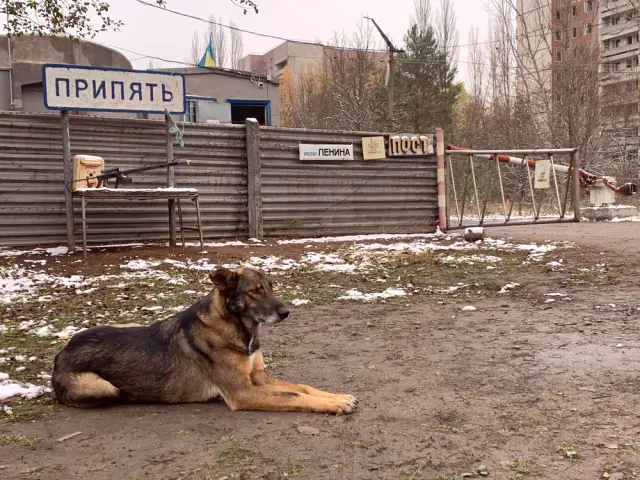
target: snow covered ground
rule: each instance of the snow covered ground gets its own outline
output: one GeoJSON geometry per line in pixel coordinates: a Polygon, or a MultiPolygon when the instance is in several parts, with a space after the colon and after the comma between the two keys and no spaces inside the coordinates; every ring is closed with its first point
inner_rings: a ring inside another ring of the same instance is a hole
{"type": "MultiPolygon", "coordinates": [[[[117,321],[138,321],[141,315],[150,323],[184,309],[209,289],[205,274],[221,265],[232,269],[240,263],[217,263],[214,257],[198,252],[187,258],[151,258],[140,244],[132,244],[129,257],[115,265],[106,265],[101,275],[65,275],[50,273],[55,262],[67,253],[65,247],[26,250],[0,249],[0,308],[28,304],[37,305],[42,314],[36,318],[19,317],[15,322],[0,321],[0,346],[4,345],[3,336],[19,334],[59,349],[68,338],[94,324],[105,324],[117,321]],[[91,324],[82,309],[92,306],[95,290],[115,292],[115,301],[130,300],[129,287],[138,284],[133,297],[135,307],[128,310],[111,305],[91,314],[91,324]],[[48,309],[50,305],[64,303],[68,299],[73,299],[77,317],[71,321],[61,319],[59,311],[48,309]],[[194,278],[202,278],[201,285],[194,283],[194,278]],[[34,255],[45,257],[37,260],[29,259],[34,255]],[[171,285],[169,293],[161,285],[171,285]]],[[[474,243],[463,242],[461,235],[437,234],[388,234],[311,238],[279,241],[279,246],[294,245],[305,247],[304,253],[289,256],[259,253],[266,244],[257,240],[208,243],[212,246],[252,248],[248,261],[241,265],[259,268],[276,278],[313,272],[338,276],[344,280],[341,285],[322,285],[339,302],[382,302],[417,294],[410,282],[386,276],[387,266],[394,261],[428,254],[428,260],[445,269],[473,266],[489,270],[501,267],[507,255],[519,254],[519,262],[525,256],[524,265],[535,264],[546,265],[550,268],[565,268],[562,259],[544,260],[549,253],[573,246],[566,243],[524,244],[490,238],[474,243]],[[349,278],[370,277],[375,284],[373,289],[353,288],[349,278]]],[[[24,353],[6,348],[0,351],[0,369],[10,373],[0,373],[0,399],[18,396],[29,399],[51,391],[47,372],[41,372],[35,383],[23,382],[14,379],[34,360],[24,353]]],[[[293,282],[288,288],[289,301],[295,308],[313,305],[316,299],[293,282]]],[[[439,294],[450,295],[470,290],[470,284],[459,283],[434,290],[439,294]]],[[[505,281],[500,292],[504,294],[520,286],[516,283],[505,281]]]]}

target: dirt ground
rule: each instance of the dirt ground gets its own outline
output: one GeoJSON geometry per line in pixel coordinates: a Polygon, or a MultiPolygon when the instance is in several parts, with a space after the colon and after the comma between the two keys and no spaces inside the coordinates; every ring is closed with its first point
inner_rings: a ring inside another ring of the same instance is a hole
{"type": "MultiPolygon", "coordinates": [[[[610,223],[489,229],[492,238],[512,236],[519,241],[570,241],[576,244],[549,252],[540,263],[531,260],[527,251],[488,250],[481,253],[503,257],[494,269],[470,260],[444,264],[440,253],[397,252],[364,274],[351,275],[338,271],[319,272],[308,267],[277,274],[283,299],[309,298],[311,303],[294,308],[291,317],[278,327],[265,330],[262,342],[272,374],[331,391],[354,394],[361,401],[357,412],[349,417],[290,413],[232,412],[222,403],[169,406],[129,406],[98,410],[77,410],[58,406],[50,393],[34,401],[16,400],[10,403],[15,415],[0,418],[0,479],[282,479],[404,479],[455,480],[465,478],[526,479],[634,479],[640,471],[640,384],[637,373],[640,357],[640,326],[638,223],[610,223]],[[337,300],[338,293],[354,288],[371,293],[400,285],[412,294],[369,303],[337,300]],[[299,425],[318,428],[318,435],[300,434],[299,425]],[[520,284],[500,294],[510,282],[520,284]],[[62,441],[57,440],[76,432],[82,433],[62,441]]],[[[100,275],[121,270],[123,262],[138,258],[206,258],[213,263],[248,261],[253,255],[298,258],[311,251],[349,255],[350,243],[211,248],[203,255],[196,249],[172,251],[157,247],[90,252],[88,265],[80,262],[81,254],[50,258],[42,270],[59,275],[100,275]]],[[[125,292],[102,285],[89,306],[85,297],[65,295],[44,306],[35,301],[0,307],[0,319],[8,326],[46,314],[48,308],[57,309],[58,321],[77,317],[95,319],[96,312],[112,312],[111,320],[132,321],[131,308],[148,300],[147,292],[176,292],[171,304],[185,304],[191,297],[179,289],[207,290],[205,271],[188,270],[181,288],[162,281],[133,285],[125,292]]],[[[11,329],[0,340],[0,349],[13,344],[18,352],[37,355],[39,360],[20,374],[0,364],[0,370],[27,381],[40,370],[50,371],[52,358],[65,342],[36,339],[11,329]]],[[[0,259],[6,266],[49,257],[33,255],[0,259]]],[[[133,313],[149,321],[158,320],[156,313],[138,310],[133,313]]],[[[456,257],[469,252],[445,252],[456,257]]]]}

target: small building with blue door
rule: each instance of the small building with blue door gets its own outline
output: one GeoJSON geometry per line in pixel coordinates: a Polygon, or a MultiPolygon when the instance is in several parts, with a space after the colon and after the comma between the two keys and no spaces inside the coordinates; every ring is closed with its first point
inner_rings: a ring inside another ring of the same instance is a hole
{"type": "Polygon", "coordinates": [[[203,123],[223,123],[244,124],[247,117],[257,119],[260,125],[271,126],[280,126],[280,105],[279,86],[278,82],[253,73],[223,68],[212,68],[188,67],[189,68],[154,69],[160,71],[169,71],[185,75],[187,98],[187,110],[184,117],[184,122],[203,123]]]}

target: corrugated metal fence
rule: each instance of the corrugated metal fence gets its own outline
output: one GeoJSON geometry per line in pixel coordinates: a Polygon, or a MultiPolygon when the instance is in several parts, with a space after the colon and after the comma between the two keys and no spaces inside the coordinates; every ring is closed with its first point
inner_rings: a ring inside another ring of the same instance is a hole
{"type": "MultiPolygon", "coordinates": [[[[377,161],[362,161],[361,136],[371,134],[300,130],[260,127],[261,182],[264,234],[268,236],[425,231],[434,230],[437,218],[436,157],[395,158],[377,161]],[[298,160],[298,147],[299,143],[354,143],[356,162],[302,162],[298,160]]],[[[60,244],[66,242],[60,117],[54,114],[25,114],[0,112],[0,245],[60,244]]],[[[190,164],[176,167],[176,186],[198,188],[206,239],[248,236],[246,126],[188,125],[184,130],[185,148],[175,147],[175,160],[188,159],[190,164]]],[[[131,168],[166,161],[164,125],[161,121],[71,116],[71,154],[97,155],[104,158],[107,167],[131,168]]],[[[114,200],[106,203],[88,202],[88,242],[99,243],[168,238],[167,201],[131,202],[114,200]]],[[[165,185],[166,171],[159,170],[134,175],[135,184],[127,188],[153,188],[165,185]]],[[[191,205],[183,202],[184,222],[195,223],[195,212],[191,205]]],[[[76,226],[79,235],[79,204],[76,200],[76,226]]]]}

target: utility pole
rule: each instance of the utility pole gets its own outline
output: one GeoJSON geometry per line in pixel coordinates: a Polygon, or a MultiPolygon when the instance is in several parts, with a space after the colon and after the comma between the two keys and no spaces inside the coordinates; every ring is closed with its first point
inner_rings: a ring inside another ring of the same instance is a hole
{"type": "Polygon", "coordinates": [[[393,119],[394,97],[395,69],[395,60],[394,53],[404,53],[404,50],[396,48],[378,25],[374,19],[369,17],[363,17],[371,21],[379,32],[386,44],[389,54],[389,58],[388,62],[389,68],[388,93],[387,119],[390,123],[393,119]]]}

